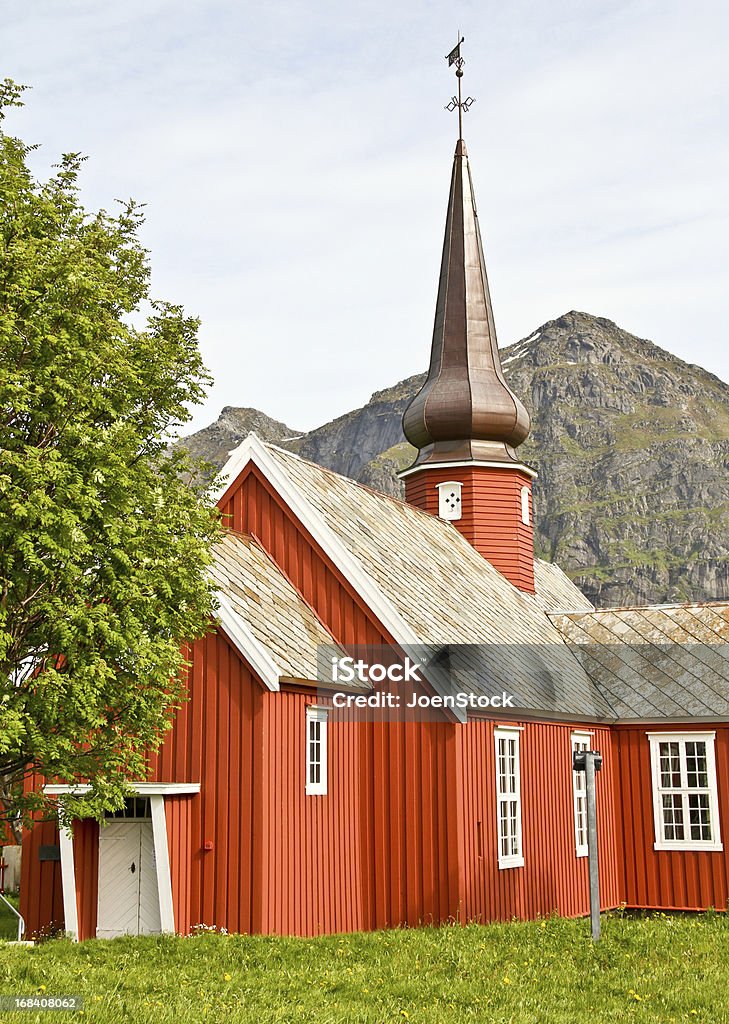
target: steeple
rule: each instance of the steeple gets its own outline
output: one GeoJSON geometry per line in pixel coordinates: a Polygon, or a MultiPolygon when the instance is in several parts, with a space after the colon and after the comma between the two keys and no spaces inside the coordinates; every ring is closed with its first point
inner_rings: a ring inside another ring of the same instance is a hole
{"type": "Polygon", "coordinates": [[[469,161],[464,141],[459,139],[456,146],[452,172],[429,370],[426,382],[405,411],[402,424],[406,437],[419,451],[415,465],[456,461],[519,462],[514,450],[528,436],[530,424],[528,412],[506,383],[501,366],[469,161]]]}
{"type": "Polygon", "coordinates": [[[528,436],[530,427],[529,414],[503,378],[470,168],[461,128],[463,114],[474,101],[460,99],[464,59],[460,57],[460,42],[448,56],[449,66],[455,64],[459,90],[446,109],[459,109],[459,133],[452,170],[429,371],[423,386],[403,415],[403,432],[418,452],[414,465],[402,473],[408,502],[452,522],[470,543],[517,587],[528,592],[534,592],[534,556],[531,487],[534,471],[520,462],[515,450],[528,436]]]}

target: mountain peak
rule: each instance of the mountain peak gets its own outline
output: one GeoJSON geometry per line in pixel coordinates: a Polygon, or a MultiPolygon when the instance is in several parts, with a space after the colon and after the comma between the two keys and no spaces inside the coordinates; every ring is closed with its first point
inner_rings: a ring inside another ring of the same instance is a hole
{"type": "MultiPolygon", "coordinates": [[[[532,414],[533,432],[519,452],[540,473],[534,487],[537,554],[561,565],[596,604],[605,606],[722,599],[729,596],[729,386],[703,369],[687,364],[653,343],[627,332],[607,318],[571,309],[500,353],[506,380],[532,414]]],[[[365,406],[303,435],[255,410],[226,407],[216,423],[183,442],[196,454],[222,466],[229,451],[253,428],[261,437],[297,451],[300,455],[391,494],[401,493],[397,472],[413,462],[414,453],[400,430],[403,411],[426,377],[422,373],[376,393],[365,406]]]]}

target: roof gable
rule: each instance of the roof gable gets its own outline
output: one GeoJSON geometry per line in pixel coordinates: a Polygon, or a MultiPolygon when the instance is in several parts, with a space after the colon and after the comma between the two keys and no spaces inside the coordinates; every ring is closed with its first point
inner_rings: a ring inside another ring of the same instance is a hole
{"type": "Polygon", "coordinates": [[[252,434],[233,453],[223,472],[229,477],[217,494],[221,505],[232,495],[236,480],[250,461],[256,465],[374,613],[396,643],[404,645],[439,644],[508,644],[523,683],[519,697],[524,710],[582,717],[609,716],[610,709],[564,643],[562,636],[533,598],[518,590],[477,552],[452,525],[397,499],[381,494],[272,445],[265,445],[252,434]]]}

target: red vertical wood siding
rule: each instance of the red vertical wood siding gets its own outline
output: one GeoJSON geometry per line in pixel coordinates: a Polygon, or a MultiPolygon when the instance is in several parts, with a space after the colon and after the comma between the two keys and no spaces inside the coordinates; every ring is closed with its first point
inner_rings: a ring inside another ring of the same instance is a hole
{"type": "Polygon", "coordinates": [[[255,826],[254,795],[257,777],[261,771],[261,725],[262,687],[225,636],[217,631],[193,644],[192,666],[188,674],[189,700],[181,710],[158,755],[151,759],[150,781],[201,783],[200,795],[185,798],[171,797],[165,799],[176,928],[184,933],[197,924],[214,925],[238,932],[254,931],[253,909],[254,881],[252,868],[255,826]]]}
{"type": "Polygon", "coordinates": [[[99,826],[96,821],[88,820],[77,821],[74,822],[73,835],[74,859],[74,871],[76,881],[79,940],[96,937],[98,900],[98,872],[99,826]]]}
{"type": "MultiPolygon", "coordinates": [[[[498,869],[494,727],[499,723],[481,720],[468,722],[459,732],[463,765],[463,837],[465,876],[465,911],[468,919],[489,920],[525,919],[557,912],[564,916],[577,916],[589,912],[587,857],[577,858],[573,806],[571,733],[586,727],[534,722],[523,723],[520,741],[523,867],[498,869]]],[[[620,904],[620,875],[614,852],[616,840],[614,798],[615,763],[608,729],[594,727],[592,745],[604,754],[603,768],[597,777],[598,823],[601,901],[604,909],[620,904]]]]}
{"type": "Polygon", "coordinates": [[[457,901],[457,872],[456,823],[455,783],[452,776],[449,794],[448,747],[454,752],[453,725],[381,724],[346,722],[330,718],[328,726],[329,775],[327,795],[305,795],[305,707],[314,701],[313,694],[292,691],[265,695],[263,803],[263,883],[256,889],[260,896],[260,931],[305,935],[448,920],[457,901]]]}
{"type": "MultiPolygon", "coordinates": [[[[58,829],[55,822],[40,822],[24,833],[21,869],[20,896],[20,912],[26,921],[26,938],[33,938],[39,935],[62,929],[64,925],[64,918],[60,863],[52,861],[39,861],[39,850],[41,845],[58,845],[58,829]]],[[[36,784],[41,785],[40,780],[36,780],[36,784]]]]}
{"type": "Polygon", "coordinates": [[[181,934],[188,934],[191,928],[190,885],[192,853],[190,843],[190,837],[194,799],[186,796],[170,796],[165,799],[165,809],[172,889],[175,930],[181,934]]]}
{"type": "Polygon", "coordinates": [[[729,896],[729,856],[727,849],[729,830],[729,726],[673,726],[667,723],[661,726],[619,726],[614,730],[613,743],[621,768],[616,784],[616,798],[620,824],[621,862],[623,866],[622,898],[629,907],[696,910],[709,908],[726,909],[729,896]],[[716,731],[715,747],[721,835],[725,850],[716,852],[686,851],[656,851],[654,827],[649,732],[689,732],[693,729],[716,731]]]}
{"type": "Polygon", "coordinates": [[[457,915],[459,898],[458,804],[457,795],[455,725],[448,723],[410,723],[378,723],[371,727],[369,739],[372,753],[372,826],[373,848],[371,854],[373,912],[370,927],[387,927],[442,922],[457,915]]]}
{"type": "Polygon", "coordinates": [[[327,735],[329,765],[327,795],[305,795],[306,733],[306,706],[317,703],[313,694],[298,691],[264,695],[264,782],[260,799],[264,800],[267,828],[262,835],[263,859],[267,865],[267,885],[260,886],[260,930],[267,933],[313,935],[329,932],[358,930],[367,927],[365,891],[369,869],[369,837],[362,830],[361,804],[368,796],[359,774],[361,728],[357,723],[329,721],[327,735]]]}
{"type": "Polygon", "coordinates": [[[438,515],[439,508],[438,483],[457,480],[462,483],[462,519],[453,521],[453,526],[496,568],[518,588],[531,593],[535,591],[532,493],[531,478],[522,471],[506,465],[502,468],[479,466],[424,469],[405,478],[406,498],[408,502],[434,515],[438,515]],[[521,489],[526,486],[529,490],[530,524],[523,524],[521,514],[521,489]]]}

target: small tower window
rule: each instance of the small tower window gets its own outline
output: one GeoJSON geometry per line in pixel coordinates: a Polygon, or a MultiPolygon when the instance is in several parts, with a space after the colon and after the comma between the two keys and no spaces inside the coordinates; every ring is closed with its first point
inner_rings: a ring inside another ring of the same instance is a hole
{"type": "Polygon", "coordinates": [[[439,517],[448,521],[459,520],[462,516],[462,484],[459,482],[449,481],[438,484],[437,488],[439,492],[439,517]]]}
{"type": "Polygon", "coordinates": [[[521,518],[524,525],[530,525],[530,511],[529,506],[530,488],[524,485],[521,489],[521,518]]]}

